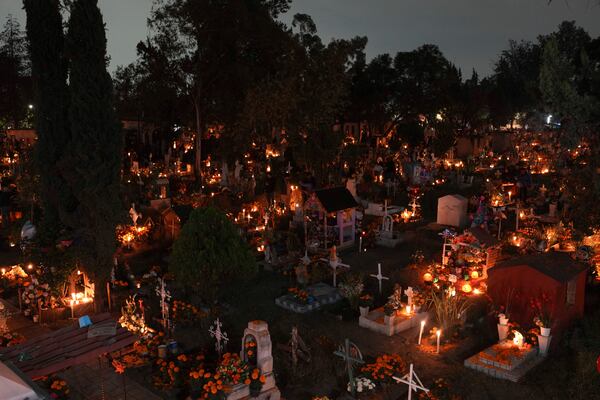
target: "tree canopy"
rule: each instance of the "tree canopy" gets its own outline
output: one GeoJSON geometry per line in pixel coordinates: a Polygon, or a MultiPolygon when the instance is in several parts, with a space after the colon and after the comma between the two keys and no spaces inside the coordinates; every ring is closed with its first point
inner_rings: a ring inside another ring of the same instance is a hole
{"type": "Polygon", "coordinates": [[[219,288],[230,280],[241,278],[247,278],[256,272],[256,265],[253,255],[233,224],[223,213],[211,207],[194,209],[174,244],[169,263],[169,271],[173,273],[178,282],[182,282],[184,286],[198,291],[199,295],[206,300],[212,300],[216,298],[219,288]]]}

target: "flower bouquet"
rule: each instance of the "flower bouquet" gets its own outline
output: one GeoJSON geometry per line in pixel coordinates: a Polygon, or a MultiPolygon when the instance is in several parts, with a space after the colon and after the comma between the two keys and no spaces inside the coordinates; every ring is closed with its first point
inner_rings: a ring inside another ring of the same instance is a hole
{"type": "Polygon", "coordinates": [[[266,381],[266,377],[262,374],[258,368],[254,368],[247,378],[245,379],[244,383],[249,386],[250,393],[251,397],[256,397],[260,393],[262,388],[266,381]]]}
{"type": "Polygon", "coordinates": [[[403,373],[406,367],[405,363],[399,355],[393,354],[384,354],[376,358],[375,363],[367,364],[361,368],[361,372],[372,381],[376,383],[391,383],[395,381],[391,378],[395,375],[399,375],[403,373]]]}
{"type": "Polygon", "coordinates": [[[306,304],[310,302],[310,297],[307,291],[296,287],[288,288],[288,292],[293,296],[295,300],[302,304],[306,304]]]}
{"type": "MultiPolygon", "coordinates": [[[[364,377],[358,377],[354,379],[354,386],[356,390],[357,393],[361,393],[369,391],[374,390],[376,386],[374,382],[368,378],[364,377]]],[[[349,392],[353,391],[350,383],[348,383],[347,387],[347,391],[349,392]]]]}
{"type": "Polygon", "coordinates": [[[246,356],[249,365],[256,365],[257,361],[257,344],[255,340],[248,340],[244,345],[244,349],[246,356]]]}
{"type": "Polygon", "coordinates": [[[552,314],[549,308],[550,299],[546,294],[542,294],[539,298],[535,298],[530,300],[530,305],[535,315],[533,319],[534,324],[540,328],[540,332],[542,336],[549,336],[551,327],[553,323],[552,314]]]}
{"type": "Polygon", "coordinates": [[[15,332],[14,333],[10,332],[4,332],[6,333],[0,335],[0,348],[6,347],[10,347],[21,343],[25,341],[25,338],[21,335],[15,332]]]}
{"type": "Polygon", "coordinates": [[[70,398],[69,393],[70,395],[70,389],[66,381],[61,379],[57,377],[51,377],[49,378],[44,378],[45,384],[51,398],[57,400],[66,400],[70,398]]]}
{"type": "Polygon", "coordinates": [[[359,297],[359,306],[362,307],[371,307],[373,304],[373,298],[372,296],[368,294],[365,294],[359,297]]]}
{"type": "Polygon", "coordinates": [[[248,365],[244,361],[240,359],[239,355],[230,353],[224,354],[221,362],[216,371],[222,379],[225,384],[232,385],[236,385],[245,381],[249,375],[248,370],[248,365]]]}

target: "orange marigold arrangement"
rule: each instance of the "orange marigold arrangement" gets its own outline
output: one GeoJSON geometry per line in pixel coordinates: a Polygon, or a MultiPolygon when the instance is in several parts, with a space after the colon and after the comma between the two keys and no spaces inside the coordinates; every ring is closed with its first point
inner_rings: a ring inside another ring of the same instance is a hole
{"type": "Polygon", "coordinates": [[[433,386],[431,387],[429,392],[419,392],[419,400],[461,400],[461,397],[451,392],[450,387],[447,381],[443,378],[435,379],[433,386]]]}
{"type": "Polygon", "coordinates": [[[196,307],[191,304],[179,300],[175,300],[172,304],[172,317],[174,322],[181,324],[188,324],[192,323],[205,316],[206,316],[203,312],[196,307]]]}
{"type": "Polygon", "coordinates": [[[299,288],[297,287],[293,287],[288,289],[288,292],[293,295],[294,298],[299,302],[305,304],[308,302],[309,295],[307,291],[299,288]]]}
{"type": "Polygon", "coordinates": [[[184,354],[180,354],[176,359],[170,361],[161,359],[156,359],[156,364],[158,368],[156,373],[153,377],[153,381],[155,386],[162,389],[169,389],[177,386],[181,386],[186,383],[189,376],[188,372],[192,363],[195,361],[203,362],[203,357],[198,357],[194,358],[184,354]]]}
{"type": "Polygon", "coordinates": [[[14,332],[7,332],[3,334],[0,334],[0,348],[3,347],[8,347],[16,345],[21,343],[25,341],[24,337],[18,333],[14,332]]]}
{"type": "Polygon", "coordinates": [[[392,376],[404,373],[406,365],[400,356],[395,354],[384,354],[376,358],[375,363],[367,364],[361,368],[361,372],[367,377],[377,383],[389,383],[393,382],[392,376]]]}
{"type": "Polygon", "coordinates": [[[247,385],[249,385],[250,392],[254,394],[259,393],[266,381],[266,378],[261,372],[258,368],[254,368],[244,382],[247,385]]]}
{"type": "Polygon", "coordinates": [[[48,391],[51,398],[58,400],[64,400],[69,399],[70,389],[66,381],[57,377],[53,376],[51,377],[46,377],[42,378],[42,382],[43,381],[48,391]]]}
{"type": "Polygon", "coordinates": [[[257,361],[257,345],[256,341],[252,340],[248,340],[244,345],[244,349],[246,356],[247,361],[248,359],[248,364],[252,365],[256,365],[257,361]]]}
{"type": "Polygon", "coordinates": [[[234,385],[245,381],[248,376],[248,366],[244,361],[240,359],[239,355],[230,353],[223,354],[223,358],[216,371],[222,378],[223,381],[227,384],[232,384],[234,385]]]}

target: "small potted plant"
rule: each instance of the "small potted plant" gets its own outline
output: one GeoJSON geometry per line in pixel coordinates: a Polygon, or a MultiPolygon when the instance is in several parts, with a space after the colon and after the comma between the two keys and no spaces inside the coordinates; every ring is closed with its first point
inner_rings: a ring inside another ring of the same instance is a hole
{"type": "Polygon", "coordinates": [[[550,302],[549,298],[546,294],[542,294],[540,297],[531,299],[530,304],[535,316],[533,321],[540,329],[540,335],[546,337],[550,336],[551,329],[552,325],[552,316],[549,307],[550,302]]]}
{"type": "Polygon", "coordinates": [[[368,314],[369,310],[373,303],[373,298],[370,294],[365,294],[359,297],[359,306],[360,314],[361,316],[365,316],[368,314]]]}
{"type": "Polygon", "coordinates": [[[385,324],[389,325],[392,322],[396,312],[396,310],[393,305],[392,305],[388,303],[384,305],[383,309],[385,316],[384,315],[384,320],[385,324]]]}
{"type": "Polygon", "coordinates": [[[534,317],[534,323],[540,328],[540,332],[541,336],[547,337],[550,336],[551,330],[552,320],[549,314],[544,313],[539,316],[534,317]]]}

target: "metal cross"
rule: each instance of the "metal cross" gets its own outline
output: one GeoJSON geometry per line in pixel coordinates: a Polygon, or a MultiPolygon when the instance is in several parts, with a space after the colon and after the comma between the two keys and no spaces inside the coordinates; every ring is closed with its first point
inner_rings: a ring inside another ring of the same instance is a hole
{"type": "Polygon", "coordinates": [[[155,290],[156,294],[160,297],[160,301],[161,309],[163,324],[165,331],[168,331],[169,327],[169,302],[171,298],[170,291],[166,289],[166,285],[163,278],[158,278],[158,284],[155,290]]]}
{"type": "Polygon", "coordinates": [[[358,347],[347,338],[346,337],[344,346],[340,346],[337,351],[333,354],[341,358],[346,364],[346,368],[348,372],[349,382],[352,396],[355,396],[356,390],[353,374],[354,363],[355,364],[359,365],[364,363],[362,355],[358,347]]]}
{"type": "Polygon", "coordinates": [[[383,293],[382,292],[382,280],[389,280],[389,277],[386,277],[382,275],[381,267],[381,263],[378,263],[378,275],[372,274],[370,276],[377,279],[378,280],[379,288],[379,294],[383,293]]]}
{"type": "Polygon", "coordinates": [[[209,333],[211,337],[215,338],[216,342],[215,344],[215,348],[220,358],[224,349],[227,344],[229,340],[228,336],[226,332],[222,331],[222,324],[218,317],[214,323],[209,329],[209,333]]]}

